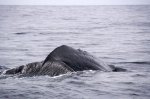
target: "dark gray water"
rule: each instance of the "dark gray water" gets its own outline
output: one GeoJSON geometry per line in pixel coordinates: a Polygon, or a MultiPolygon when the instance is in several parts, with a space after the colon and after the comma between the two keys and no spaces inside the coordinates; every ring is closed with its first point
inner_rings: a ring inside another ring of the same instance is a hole
{"type": "Polygon", "coordinates": [[[42,76],[30,77],[22,77],[22,78],[15,76],[6,78],[4,75],[0,75],[0,99],[48,99],[52,98],[61,99],[127,99],[150,99],[150,16],[150,6],[0,6],[0,61],[1,69],[3,65],[4,66],[11,68],[24,64],[32,62],[44,60],[47,55],[55,48],[63,44],[64,44],[87,51],[98,57],[108,63],[124,68],[128,70],[128,72],[109,72],[87,71],[80,72],[69,74],[62,75],[57,77],[42,76]]]}

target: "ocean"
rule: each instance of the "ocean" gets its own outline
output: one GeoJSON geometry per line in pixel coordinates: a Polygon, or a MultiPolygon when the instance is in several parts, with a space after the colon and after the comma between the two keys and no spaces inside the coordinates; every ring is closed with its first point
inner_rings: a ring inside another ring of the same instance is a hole
{"type": "Polygon", "coordinates": [[[4,75],[0,75],[0,99],[113,99],[150,99],[150,5],[128,6],[22,6],[14,6],[16,5],[9,6],[5,6],[1,5],[0,8],[0,70],[2,71],[4,66],[8,68],[12,68],[29,63],[44,60],[45,58],[52,50],[61,45],[68,45],[73,47],[77,49],[79,48],[88,52],[99,58],[109,64],[112,64],[118,67],[127,69],[127,72],[109,72],[91,71],[75,72],[62,75],[54,77],[45,76],[23,77],[17,77],[17,75],[7,77],[4,75]]]}

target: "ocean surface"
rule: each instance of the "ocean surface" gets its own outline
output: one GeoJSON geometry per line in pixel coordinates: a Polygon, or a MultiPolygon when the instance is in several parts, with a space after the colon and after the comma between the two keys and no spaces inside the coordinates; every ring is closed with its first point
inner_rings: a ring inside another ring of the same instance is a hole
{"type": "Polygon", "coordinates": [[[99,58],[107,63],[115,65],[115,66],[124,68],[128,70],[127,72],[108,72],[90,71],[76,72],[62,75],[54,77],[45,76],[25,77],[17,77],[17,75],[8,77],[5,75],[0,75],[0,99],[150,99],[150,6],[0,6],[0,71],[4,70],[4,66],[8,68],[12,68],[32,62],[41,61],[45,59],[45,58],[52,50],[61,45],[68,45],[78,49],[79,48],[88,52],[99,58]]]}

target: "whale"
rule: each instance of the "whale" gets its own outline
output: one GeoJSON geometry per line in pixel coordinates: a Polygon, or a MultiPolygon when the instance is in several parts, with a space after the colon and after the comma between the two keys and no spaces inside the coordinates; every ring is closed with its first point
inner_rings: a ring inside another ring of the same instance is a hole
{"type": "Polygon", "coordinates": [[[103,61],[87,52],[80,49],[75,49],[69,46],[65,45],[61,45],[53,50],[45,59],[45,60],[39,62],[35,62],[24,65],[19,66],[15,68],[5,70],[5,74],[10,75],[17,75],[34,76],[47,75],[52,76],[50,77],[57,76],[63,74],[69,73],[70,72],[74,72],[88,70],[95,70],[107,72],[112,72],[125,71],[127,70],[119,67],[115,67],[114,65],[109,65],[103,61]]]}

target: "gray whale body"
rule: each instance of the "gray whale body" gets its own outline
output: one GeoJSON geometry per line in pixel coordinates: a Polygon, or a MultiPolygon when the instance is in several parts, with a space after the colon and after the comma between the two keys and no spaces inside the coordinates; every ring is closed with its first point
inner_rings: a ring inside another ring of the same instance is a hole
{"type": "Polygon", "coordinates": [[[80,50],[81,49],[75,49],[69,46],[63,45],[59,47],[58,47],[51,52],[46,58],[44,61],[38,62],[28,63],[30,64],[20,66],[16,68],[6,70],[5,74],[19,74],[29,76],[47,75],[52,76],[57,76],[61,74],[64,74],[69,72],[73,72],[87,70],[98,70],[107,72],[120,71],[124,71],[126,70],[112,65],[108,65],[102,61],[88,53],[88,52],[80,50]]]}

